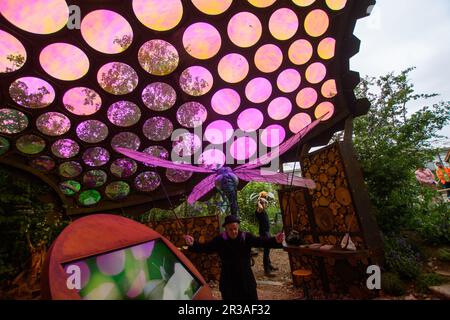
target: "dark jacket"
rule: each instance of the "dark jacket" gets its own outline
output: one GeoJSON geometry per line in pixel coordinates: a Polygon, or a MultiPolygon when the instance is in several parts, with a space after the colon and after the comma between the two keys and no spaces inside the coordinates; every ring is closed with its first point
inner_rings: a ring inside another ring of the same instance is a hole
{"type": "Polygon", "coordinates": [[[256,237],[250,233],[240,231],[236,239],[229,239],[225,231],[216,237],[209,242],[202,244],[196,242],[190,247],[190,251],[211,253],[216,252],[220,256],[222,267],[221,266],[220,289],[223,300],[257,300],[256,282],[251,267],[251,247],[263,247],[280,248],[283,246],[277,243],[274,237],[268,238],[256,237]]]}
{"type": "Polygon", "coordinates": [[[259,235],[262,236],[266,235],[270,231],[270,227],[269,218],[266,210],[265,209],[261,212],[255,211],[255,214],[258,222],[259,228],[259,235]]]}

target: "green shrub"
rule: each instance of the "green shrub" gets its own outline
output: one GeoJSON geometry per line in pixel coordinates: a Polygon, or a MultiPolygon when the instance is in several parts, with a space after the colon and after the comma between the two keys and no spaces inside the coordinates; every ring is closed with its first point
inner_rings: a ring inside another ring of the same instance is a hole
{"type": "Polygon", "coordinates": [[[387,294],[395,296],[400,296],[405,294],[405,285],[398,275],[394,273],[387,272],[382,274],[381,280],[382,290],[387,294]]]}
{"type": "Polygon", "coordinates": [[[443,244],[450,243],[450,209],[447,203],[440,203],[435,205],[434,205],[427,209],[422,211],[421,215],[415,215],[413,219],[412,226],[420,235],[425,241],[431,244],[443,244]]]}
{"type": "Polygon", "coordinates": [[[445,282],[445,279],[441,276],[437,274],[431,273],[426,273],[428,274],[424,274],[420,275],[416,283],[416,288],[418,292],[425,294],[430,292],[429,289],[430,286],[436,286],[441,284],[445,282]]]}
{"type": "Polygon", "coordinates": [[[443,249],[439,249],[437,253],[437,258],[441,261],[446,262],[450,262],[450,250],[446,248],[441,248],[443,249]]]}
{"type": "Polygon", "coordinates": [[[258,226],[248,221],[243,219],[240,224],[240,230],[244,231],[249,232],[255,235],[258,235],[258,226]]]}
{"type": "Polygon", "coordinates": [[[385,250],[386,264],[389,270],[399,275],[403,278],[408,279],[414,279],[418,277],[420,273],[421,269],[421,262],[419,253],[417,248],[410,244],[405,238],[401,237],[385,237],[385,250]]]}

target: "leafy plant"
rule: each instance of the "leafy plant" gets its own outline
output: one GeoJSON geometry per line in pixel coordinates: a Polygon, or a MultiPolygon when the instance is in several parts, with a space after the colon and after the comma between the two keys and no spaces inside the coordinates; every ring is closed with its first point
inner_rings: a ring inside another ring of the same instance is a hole
{"type": "Polygon", "coordinates": [[[433,286],[437,286],[445,282],[445,278],[437,274],[431,273],[425,273],[427,274],[422,274],[418,279],[416,286],[417,291],[421,293],[425,294],[430,292],[429,287],[433,286]]]}
{"type": "Polygon", "coordinates": [[[416,279],[419,275],[421,271],[421,265],[422,267],[420,256],[418,252],[418,248],[416,248],[409,243],[405,238],[397,236],[390,237],[385,237],[385,249],[386,265],[390,271],[399,274],[402,278],[409,279],[416,279]]]}
{"type": "Polygon", "coordinates": [[[444,248],[442,248],[438,250],[437,254],[437,258],[441,261],[446,262],[450,262],[450,249],[444,248]]]}
{"type": "Polygon", "coordinates": [[[400,296],[405,294],[405,285],[398,275],[394,273],[387,272],[382,274],[381,281],[381,286],[383,291],[387,294],[395,296],[400,296]]]}

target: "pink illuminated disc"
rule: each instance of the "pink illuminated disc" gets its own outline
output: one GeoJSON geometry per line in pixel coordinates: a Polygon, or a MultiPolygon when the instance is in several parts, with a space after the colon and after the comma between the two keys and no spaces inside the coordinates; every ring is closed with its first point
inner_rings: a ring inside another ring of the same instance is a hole
{"type": "Polygon", "coordinates": [[[326,114],[326,116],[321,120],[324,121],[325,121],[329,119],[333,116],[334,112],[334,105],[330,102],[323,102],[316,107],[315,112],[314,114],[316,118],[320,118],[322,116],[326,114]]]}
{"type": "Polygon", "coordinates": [[[48,74],[55,78],[60,80],[71,81],[79,79],[87,73],[89,69],[89,60],[85,53],[75,46],[65,43],[55,43],[45,47],[40,53],[39,60],[42,67],[48,74]]]}
{"type": "Polygon", "coordinates": [[[143,69],[152,75],[161,76],[167,75],[173,72],[177,67],[179,63],[179,56],[178,52],[175,47],[168,42],[163,40],[155,39],[146,42],[141,46],[138,52],[138,59],[139,63],[143,69]]]}
{"type": "Polygon", "coordinates": [[[297,65],[302,65],[306,63],[311,59],[313,52],[313,48],[310,42],[306,40],[302,39],[301,39],[292,43],[292,44],[289,49],[288,54],[289,58],[291,62],[297,65]]]}
{"type": "Polygon", "coordinates": [[[218,65],[218,72],[220,77],[225,81],[229,83],[237,83],[243,80],[247,75],[249,71],[249,65],[245,57],[239,54],[232,53],[223,57],[220,61],[218,65]]]}
{"type": "Polygon", "coordinates": [[[308,109],[310,108],[317,102],[318,96],[317,92],[312,88],[304,88],[298,93],[296,98],[296,102],[299,107],[303,109],[308,109]]]}
{"type": "Polygon", "coordinates": [[[69,90],[64,94],[63,99],[63,103],[65,108],[72,113],[77,115],[86,116],[91,115],[95,113],[100,109],[102,102],[101,98],[98,93],[93,90],[89,88],[83,87],[77,87],[69,90]]]}
{"type": "Polygon", "coordinates": [[[252,46],[258,42],[262,34],[262,26],[260,21],[257,16],[249,12],[240,12],[233,16],[229,21],[227,30],[229,38],[233,43],[239,47],[247,48],[252,46]]]}
{"type": "Polygon", "coordinates": [[[305,29],[308,35],[314,37],[318,37],[323,35],[327,30],[329,26],[329,20],[328,16],[326,12],[320,9],[316,9],[307,14],[305,19],[304,24],[305,29]]]}
{"type": "Polygon", "coordinates": [[[134,69],[128,65],[120,62],[112,62],[104,65],[100,68],[97,74],[97,80],[100,86],[107,92],[116,95],[122,95],[130,93],[135,89],[139,81],[138,76],[134,69]]]}
{"type": "Polygon", "coordinates": [[[265,146],[270,147],[276,147],[281,144],[284,140],[286,136],[286,134],[285,130],[282,126],[278,125],[271,125],[269,126],[261,132],[261,141],[265,146]]]}
{"type": "Polygon", "coordinates": [[[214,111],[219,114],[224,115],[228,115],[233,113],[239,108],[241,101],[240,95],[234,90],[229,88],[225,88],[216,92],[213,96],[211,100],[211,105],[214,111]]]}
{"type": "Polygon", "coordinates": [[[300,86],[301,82],[301,76],[299,72],[297,70],[293,69],[287,69],[280,73],[277,79],[277,85],[280,91],[284,92],[285,93],[290,93],[294,91],[300,86]]]}
{"type": "Polygon", "coordinates": [[[307,69],[305,75],[305,77],[309,83],[315,84],[319,83],[325,78],[327,71],[325,65],[319,62],[318,62],[311,64],[307,69]]]}
{"type": "Polygon", "coordinates": [[[326,60],[330,59],[334,57],[335,53],[336,40],[333,38],[328,37],[322,40],[321,41],[318,46],[318,54],[322,59],[326,60]]]}
{"type": "Polygon", "coordinates": [[[25,49],[22,43],[16,38],[10,34],[0,29],[0,73],[7,73],[15,71],[21,68],[25,63],[27,59],[27,54],[25,49]]]}
{"type": "Polygon", "coordinates": [[[9,93],[14,102],[21,106],[28,108],[34,109],[43,108],[48,106],[54,101],[55,97],[55,91],[51,85],[47,82],[39,78],[33,77],[24,77],[16,80],[12,83],[9,89],[9,93]]]}
{"type": "Polygon", "coordinates": [[[251,80],[247,85],[245,89],[245,93],[248,100],[254,103],[261,103],[267,100],[271,96],[272,92],[272,86],[269,80],[265,78],[260,77],[251,80]]]}
{"type": "Polygon", "coordinates": [[[337,90],[336,81],[333,79],[331,79],[324,82],[321,89],[322,96],[326,98],[332,98],[336,96],[337,94],[337,90]]]}
{"type": "Polygon", "coordinates": [[[317,0],[292,0],[295,4],[302,7],[306,7],[310,5],[316,1],[317,0]]]}
{"type": "Polygon", "coordinates": [[[107,116],[110,122],[117,126],[122,127],[129,127],[134,125],[140,120],[141,116],[141,111],[137,105],[131,102],[127,101],[119,101],[112,104],[108,109],[107,116]]]}
{"type": "Polygon", "coordinates": [[[271,101],[268,107],[268,113],[271,118],[275,120],[282,120],[288,117],[291,112],[292,108],[292,104],[290,100],[288,98],[282,97],[278,97],[271,101]]]}
{"type": "Polygon", "coordinates": [[[271,44],[266,44],[259,48],[256,52],[254,60],[256,67],[261,71],[265,73],[270,73],[275,71],[281,66],[283,59],[283,54],[281,50],[278,46],[271,44]]]}
{"type": "Polygon", "coordinates": [[[226,11],[231,5],[233,0],[192,0],[192,2],[195,6],[197,9],[206,14],[211,15],[218,15],[226,11]]]}
{"type": "Polygon", "coordinates": [[[264,116],[261,111],[255,108],[251,108],[245,110],[240,113],[237,119],[237,123],[239,128],[244,131],[246,132],[250,132],[258,130],[261,126],[264,120],[264,116]]]}
{"type": "Polygon", "coordinates": [[[250,158],[255,155],[255,154],[257,150],[257,144],[253,138],[244,136],[246,137],[242,137],[238,138],[231,144],[230,151],[231,156],[237,160],[245,160],[250,158]]]}
{"type": "Polygon", "coordinates": [[[203,152],[200,156],[198,161],[200,166],[212,169],[217,169],[221,167],[225,164],[226,160],[226,157],[224,153],[220,150],[215,148],[211,148],[203,152]]]}
{"type": "Polygon", "coordinates": [[[59,136],[64,134],[69,131],[70,127],[71,127],[71,123],[68,117],[61,113],[55,112],[50,112],[42,114],[38,117],[36,121],[36,125],[39,131],[46,135],[51,136],[59,136]]]}
{"type": "Polygon", "coordinates": [[[289,129],[295,134],[297,133],[308,125],[312,122],[311,118],[308,114],[304,113],[299,113],[291,118],[289,125],[289,129]]]}
{"type": "Polygon", "coordinates": [[[213,77],[211,73],[205,68],[200,66],[193,66],[188,68],[183,71],[180,77],[180,86],[183,91],[188,94],[192,96],[201,96],[205,94],[210,91],[213,85],[213,77]]]}
{"type": "Polygon", "coordinates": [[[234,130],[232,125],[228,121],[222,120],[214,121],[208,125],[205,131],[204,136],[205,139],[213,144],[222,144],[229,140],[233,136],[234,130]]]}
{"type": "Polygon", "coordinates": [[[133,11],[140,22],[147,27],[156,31],[165,31],[175,28],[181,20],[183,13],[183,6],[181,0],[132,0],[133,11]]]}
{"type": "Polygon", "coordinates": [[[221,37],[219,33],[215,27],[207,23],[202,22],[198,22],[191,25],[185,30],[183,37],[183,44],[185,49],[189,54],[195,58],[204,60],[211,58],[217,54],[220,49],[221,45],[221,37]]]}
{"type": "Polygon", "coordinates": [[[115,54],[125,51],[131,44],[133,40],[133,31],[128,21],[116,12],[108,10],[96,10],[87,14],[83,19],[81,25],[81,33],[83,38],[91,47],[100,52],[108,54],[115,54]]]}
{"type": "Polygon", "coordinates": [[[271,6],[272,4],[276,2],[276,0],[248,0],[248,2],[252,4],[254,6],[258,8],[265,8],[271,6]]]}
{"type": "Polygon", "coordinates": [[[176,113],[176,117],[179,123],[184,126],[188,128],[194,128],[202,125],[206,121],[207,115],[207,111],[205,107],[201,104],[197,102],[187,102],[180,106],[176,113]]]}
{"type": "Polygon", "coordinates": [[[326,3],[329,8],[336,11],[340,10],[344,8],[347,2],[347,0],[326,0],[326,3]]]}
{"type": "Polygon", "coordinates": [[[273,37],[279,40],[287,40],[294,36],[298,29],[299,23],[298,17],[294,11],[290,9],[286,8],[282,8],[275,11],[271,16],[269,22],[269,29],[273,37]]]}

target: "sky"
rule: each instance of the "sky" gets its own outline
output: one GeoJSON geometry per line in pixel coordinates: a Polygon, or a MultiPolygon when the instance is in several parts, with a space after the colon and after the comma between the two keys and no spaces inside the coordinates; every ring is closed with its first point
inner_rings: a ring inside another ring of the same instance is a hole
{"type": "MultiPolygon", "coordinates": [[[[408,106],[409,111],[413,112],[426,105],[431,105],[440,101],[450,101],[450,0],[378,0],[370,16],[359,20],[354,33],[361,41],[360,52],[351,59],[351,69],[360,73],[361,78],[366,75],[375,76],[383,75],[392,71],[399,72],[409,67],[417,67],[410,75],[417,93],[437,93],[441,95],[427,101],[422,100],[411,102],[408,106]]],[[[450,124],[439,133],[447,137],[442,141],[436,142],[440,145],[450,146],[450,124]]]]}

